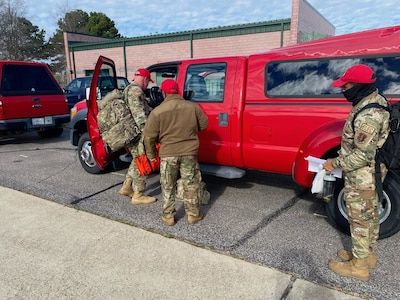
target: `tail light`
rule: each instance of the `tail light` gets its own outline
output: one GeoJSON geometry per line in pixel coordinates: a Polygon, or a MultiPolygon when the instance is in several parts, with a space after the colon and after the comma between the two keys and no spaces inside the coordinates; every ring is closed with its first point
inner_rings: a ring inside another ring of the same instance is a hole
{"type": "Polygon", "coordinates": [[[4,114],[4,110],[3,103],[0,99],[0,114],[3,115],[4,114]]]}
{"type": "Polygon", "coordinates": [[[69,111],[69,106],[67,98],[65,96],[65,102],[66,110],[69,111]]]}

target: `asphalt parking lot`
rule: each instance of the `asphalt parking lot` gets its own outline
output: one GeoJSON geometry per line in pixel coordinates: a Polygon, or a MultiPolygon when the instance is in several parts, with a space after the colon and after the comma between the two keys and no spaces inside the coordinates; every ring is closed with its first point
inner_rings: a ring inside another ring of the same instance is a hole
{"type": "MultiPolygon", "coordinates": [[[[336,258],[336,250],[350,247],[350,238],[333,228],[327,221],[322,203],[316,199],[306,190],[295,185],[290,177],[251,171],[242,179],[232,180],[203,176],[211,195],[210,204],[202,207],[206,217],[203,221],[193,226],[188,225],[184,216],[182,204],[178,204],[177,224],[172,227],[164,226],[161,221],[161,202],[146,206],[132,206],[129,198],[117,195],[124,178],[125,170],[96,175],[87,174],[81,167],[76,156],[76,149],[69,143],[67,131],[60,138],[49,140],[40,139],[33,133],[9,139],[0,139],[0,185],[27,193],[62,204],[141,228],[248,261],[282,271],[295,277],[332,288],[374,299],[398,299],[400,294],[398,271],[399,265],[400,235],[379,241],[377,247],[378,268],[372,272],[370,281],[366,283],[339,277],[328,270],[327,261],[336,258]]],[[[148,192],[160,199],[160,191],[157,174],[150,176],[148,183],[148,192]]]]}

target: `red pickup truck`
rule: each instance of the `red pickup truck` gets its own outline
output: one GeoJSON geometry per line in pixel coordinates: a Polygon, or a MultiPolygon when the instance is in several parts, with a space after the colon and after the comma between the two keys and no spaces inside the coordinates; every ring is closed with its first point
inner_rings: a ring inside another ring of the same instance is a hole
{"type": "MultiPolygon", "coordinates": [[[[310,187],[315,174],[308,171],[307,156],[326,158],[335,156],[340,147],[342,128],[352,106],[343,97],[340,89],[332,88],[331,82],[340,77],[349,66],[359,63],[367,64],[375,70],[377,77],[377,88],[391,101],[398,101],[400,97],[400,26],[332,37],[272,50],[264,53],[247,56],[239,56],[193,59],[154,64],[148,67],[157,86],[166,78],[176,78],[183,96],[191,94],[191,100],[197,103],[209,117],[209,127],[200,136],[199,160],[202,164],[202,171],[229,178],[242,177],[246,169],[291,175],[300,186],[310,187]]],[[[400,179],[396,174],[390,172],[385,182],[385,200],[380,205],[380,238],[389,237],[400,230],[400,179]]],[[[101,138],[96,121],[97,111],[96,80],[93,80],[88,101],[87,125],[93,159],[100,171],[121,153],[109,153],[101,138]]],[[[344,232],[348,232],[347,214],[343,199],[343,182],[339,180],[336,186],[333,200],[326,204],[328,217],[344,232]]],[[[114,61],[100,56],[93,77],[106,73],[116,77],[114,61]]]]}
{"type": "Polygon", "coordinates": [[[69,111],[67,101],[62,89],[54,77],[47,65],[43,63],[19,61],[0,61],[0,134],[17,133],[22,133],[30,131],[37,131],[42,138],[56,137],[62,134],[65,124],[69,122],[69,111]]]}

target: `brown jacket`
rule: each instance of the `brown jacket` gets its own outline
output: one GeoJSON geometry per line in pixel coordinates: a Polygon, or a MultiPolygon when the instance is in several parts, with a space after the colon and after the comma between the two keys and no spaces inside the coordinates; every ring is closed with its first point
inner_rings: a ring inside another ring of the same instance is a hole
{"type": "Polygon", "coordinates": [[[185,100],[177,94],[171,94],[166,96],[165,100],[151,112],[146,123],[144,131],[144,142],[147,156],[150,160],[155,157],[155,144],[160,141],[161,146],[159,155],[162,157],[171,157],[191,155],[197,155],[199,146],[198,132],[207,128],[208,124],[208,118],[196,103],[185,100]]]}

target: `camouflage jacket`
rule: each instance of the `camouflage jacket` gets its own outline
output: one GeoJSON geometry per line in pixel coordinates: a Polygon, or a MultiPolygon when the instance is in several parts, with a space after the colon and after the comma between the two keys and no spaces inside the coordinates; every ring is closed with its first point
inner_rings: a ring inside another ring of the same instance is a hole
{"type": "Polygon", "coordinates": [[[133,117],[136,123],[139,127],[142,132],[146,122],[146,119],[149,114],[150,108],[147,101],[145,94],[137,83],[131,82],[125,89],[123,93],[125,98],[131,111],[133,117]]]}
{"type": "MultiPolygon", "coordinates": [[[[375,177],[374,175],[376,150],[383,145],[388,135],[389,113],[383,109],[375,108],[366,109],[359,113],[354,122],[354,131],[352,125],[355,112],[360,110],[366,105],[370,103],[378,103],[387,107],[387,102],[385,98],[380,95],[377,90],[364,98],[356,105],[352,108],[344,126],[342,136],[341,148],[338,152],[339,156],[333,159],[332,164],[334,168],[342,168],[345,176],[346,185],[357,186],[358,189],[375,189],[375,177]]],[[[384,168],[383,172],[386,173],[384,168]]]]}

